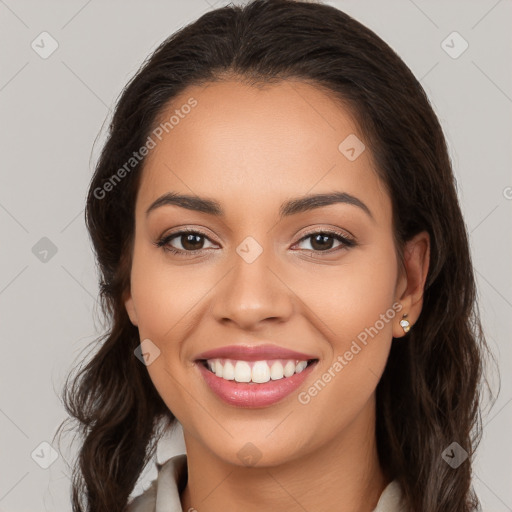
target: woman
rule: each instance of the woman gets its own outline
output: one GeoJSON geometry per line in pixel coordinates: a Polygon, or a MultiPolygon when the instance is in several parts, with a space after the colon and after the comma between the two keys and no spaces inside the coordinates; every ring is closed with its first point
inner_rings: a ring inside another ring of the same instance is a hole
{"type": "Polygon", "coordinates": [[[256,0],[245,6],[215,9],[164,41],[134,77],[121,95],[88,193],[86,220],[101,272],[101,295],[111,323],[103,344],[64,395],[69,413],[79,421],[84,435],[73,485],[73,510],[146,512],[170,510],[405,511],[471,511],[479,504],[471,488],[471,460],[480,436],[479,399],[485,343],[475,300],[475,283],[466,233],[443,132],[421,86],[401,59],[374,33],[339,10],[325,5],[285,0],[256,0]],[[157,465],[159,472],[150,489],[127,505],[135,483],[155,452],[157,440],[178,421],[182,424],[187,453],[157,465]]]}

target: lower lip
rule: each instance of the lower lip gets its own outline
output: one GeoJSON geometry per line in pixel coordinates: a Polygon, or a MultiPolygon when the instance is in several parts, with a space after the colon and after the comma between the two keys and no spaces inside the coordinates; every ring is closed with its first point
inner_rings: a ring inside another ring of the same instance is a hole
{"type": "Polygon", "coordinates": [[[210,388],[218,397],[228,404],[239,407],[248,408],[257,408],[270,406],[278,402],[295,391],[304,381],[312,371],[317,362],[308,365],[302,372],[294,374],[293,376],[276,380],[271,380],[266,383],[239,383],[235,381],[229,381],[217,376],[203,365],[199,360],[196,364],[203,377],[210,388]]]}

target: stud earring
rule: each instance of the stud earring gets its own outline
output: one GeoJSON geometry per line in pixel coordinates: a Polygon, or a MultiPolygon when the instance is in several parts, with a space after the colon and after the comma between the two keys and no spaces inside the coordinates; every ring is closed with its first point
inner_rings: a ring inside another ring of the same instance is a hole
{"type": "Polygon", "coordinates": [[[401,319],[400,322],[400,324],[403,329],[405,333],[409,332],[411,325],[410,327],[410,322],[406,319],[408,315],[404,313],[402,321],[401,319]]]}

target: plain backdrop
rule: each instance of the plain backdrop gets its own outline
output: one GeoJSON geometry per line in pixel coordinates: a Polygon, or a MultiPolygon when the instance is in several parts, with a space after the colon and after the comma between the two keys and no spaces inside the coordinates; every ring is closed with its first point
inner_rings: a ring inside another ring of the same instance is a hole
{"type": "MultiPolygon", "coordinates": [[[[68,469],[64,461],[72,462],[76,447],[65,450],[48,444],[66,414],[59,397],[65,379],[81,350],[101,333],[96,297],[98,291],[96,269],[83,218],[84,199],[112,108],[124,85],[156,46],[174,31],[210,9],[224,5],[225,1],[103,0],[0,0],[0,121],[1,130],[0,227],[0,325],[3,356],[0,360],[0,512],[70,511],[68,469]]],[[[511,143],[512,121],[512,58],[512,1],[340,0],[328,2],[364,23],[391,45],[420,79],[440,119],[448,142],[477,274],[480,308],[488,339],[500,362],[502,389],[494,408],[484,417],[485,433],[475,465],[474,484],[487,512],[512,511],[512,444],[511,330],[512,304],[511,259],[512,208],[511,143]]],[[[159,445],[158,458],[161,462],[184,449],[180,428],[159,445]]],[[[157,473],[153,465],[142,474],[134,494],[138,494],[157,473]]]]}

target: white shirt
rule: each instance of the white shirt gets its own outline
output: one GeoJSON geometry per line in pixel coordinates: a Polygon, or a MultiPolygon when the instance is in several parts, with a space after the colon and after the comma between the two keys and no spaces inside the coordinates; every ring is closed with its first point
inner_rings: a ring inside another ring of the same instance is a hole
{"type": "MultiPolygon", "coordinates": [[[[127,512],[188,512],[182,510],[180,498],[180,491],[182,491],[185,485],[187,476],[187,461],[186,454],[182,454],[173,457],[163,464],[156,464],[158,472],[157,479],[153,480],[150,487],[141,495],[136,497],[128,506],[127,512]]],[[[399,484],[395,481],[390,482],[381,495],[376,507],[373,512],[406,512],[406,510],[400,503],[402,493],[399,484]]]]}

